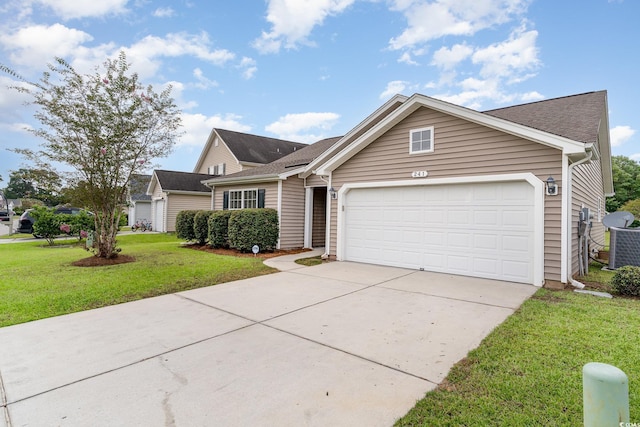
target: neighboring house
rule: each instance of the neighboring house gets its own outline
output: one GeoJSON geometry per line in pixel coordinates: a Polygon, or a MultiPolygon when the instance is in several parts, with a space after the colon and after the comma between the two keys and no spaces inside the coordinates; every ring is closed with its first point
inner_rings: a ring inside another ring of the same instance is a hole
{"type": "Polygon", "coordinates": [[[145,221],[152,222],[151,201],[151,195],[146,194],[147,189],[151,179],[151,175],[133,175],[130,180],[127,199],[128,199],[128,225],[131,226],[135,224],[139,221],[145,221]]]}
{"type": "Polygon", "coordinates": [[[325,246],[327,254],[334,259],[371,263],[539,285],[548,282],[568,283],[577,271],[578,213],[582,207],[589,207],[593,216],[592,240],[604,242],[604,201],[613,191],[606,91],[598,91],[481,112],[421,95],[395,96],[342,138],[322,141],[269,165],[203,181],[213,192],[213,209],[235,209],[257,206],[260,192],[264,195],[264,206],[276,208],[280,214],[280,248],[325,246]]]}
{"type": "Polygon", "coordinates": [[[224,176],[273,162],[306,146],[306,144],[232,131],[214,128],[211,133],[195,166],[193,172],[224,176]]]}
{"type": "Polygon", "coordinates": [[[151,220],[153,230],[161,232],[174,232],[177,213],[183,210],[206,210],[211,209],[211,200],[210,189],[202,184],[201,181],[211,178],[211,175],[161,170],[154,170],[147,191],[151,198],[151,220]]]}
{"type": "Polygon", "coordinates": [[[190,210],[211,209],[210,189],[202,186],[200,182],[204,179],[213,176],[223,176],[242,171],[273,162],[302,148],[307,147],[306,144],[215,128],[211,132],[192,173],[172,171],[155,171],[146,193],[151,197],[151,219],[154,230],[165,232],[175,231],[175,219],[178,212],[182,210],[190,210]]]}

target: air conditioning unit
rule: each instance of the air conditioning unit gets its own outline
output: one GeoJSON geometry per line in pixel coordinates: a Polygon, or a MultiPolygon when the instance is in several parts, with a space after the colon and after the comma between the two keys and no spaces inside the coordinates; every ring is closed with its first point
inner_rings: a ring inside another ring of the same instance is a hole
{"type": "Polygon", "coordinates": [[[610,227],[610,242],[609,269],[616,269],[620,267],[629,265],[634,266],[640,266],[640,228],[620,228],[610,227]]]}

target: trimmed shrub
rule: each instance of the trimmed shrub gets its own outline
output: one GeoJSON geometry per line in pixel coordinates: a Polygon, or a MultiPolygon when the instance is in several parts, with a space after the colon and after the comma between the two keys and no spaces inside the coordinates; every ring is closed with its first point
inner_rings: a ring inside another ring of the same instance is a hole
{"type": "Polygon", "coordinates": [[[194,228],[194,218],[197,212],[200,212],[196,210],[184,210],[179,212],[178,213],[176,219],[176,236],[181,239],[189,241],[195,241],[196,239],[194,228]]]}
{"type": "Polygon", "coordinates": [[[636,266],[624,266],[617,269],[615,274],[611,281],[612,288],[617,294],[628,296],[640,296],[640,267],[636,266]]]}
{"type": "Polygon", "coordinates": [[[195,239],[199,245],[203,245],[207,242],[209,233],[209,218],[213,211],[205,210],[201,210],[196,213],[194,217],[194,233],[195,239]]]}
{"type": "Polygon", "coordinates": [[[257,209],[245,209],[233,211],[229,219],[228,230],[229,246],[243,252],[250,252],[254,245],[258,245],[261,251],[271,251],[276,248],[279,234],[278,215],[276,209],[266,208],[261,208],[257,209]]]}
{"type": "Polygon", "coordinates": [[[34,218],[33,231],[34,236],[45,238],[51,246],[54,244],[54,239],[61,234],[60,226],[61,226],[63,215],[58,215],[54,213],[54,209],[40,206],[36,206],[30,214],[34,218]]]}
{"type": "Polygon", "coordinates": [[[214,211],[209,217],[209,224],[208,229],[209,233],[208,237],[209,245],[214,248],[228,248],[229,246],[228,229],[229,219],[233,211],[227,210],[221,210],[219,211],[214,211]]]}

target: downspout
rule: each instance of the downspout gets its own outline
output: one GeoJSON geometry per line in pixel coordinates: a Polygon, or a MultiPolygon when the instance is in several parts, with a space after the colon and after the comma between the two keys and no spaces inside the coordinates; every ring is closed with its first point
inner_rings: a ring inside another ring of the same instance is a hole
{"type": "Polygon", "coordinates": [[[567,252],[566,275],[567,281],[572,285],[581,289],[584,288],[584,284],[574,280],[571,273],[572,265],[572,235],[573,229],[572,199],[573,199],[571,190],[572,184],[573,169],[578,166],[591,160],[593,156],[593,151],[589,151],[586,157],[569,165],[568,170],[566,187],[565,191],[567,191],[567,252]]]}

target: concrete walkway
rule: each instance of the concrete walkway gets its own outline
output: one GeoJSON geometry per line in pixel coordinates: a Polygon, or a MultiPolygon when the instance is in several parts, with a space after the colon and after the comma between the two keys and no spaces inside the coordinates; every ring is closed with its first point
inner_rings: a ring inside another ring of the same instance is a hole
{"type": "Polygon", "coordinates": [[[346,262],[333,262],[307,268],[274,259],[268,262],[292,268],[279,273],[4,328],[0,328],[0,427],[28,426],[191,426],[195,425],[236,426],[389,426],[443,380],[450,368],[537,290],[531,286],[346,262]]]}

